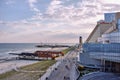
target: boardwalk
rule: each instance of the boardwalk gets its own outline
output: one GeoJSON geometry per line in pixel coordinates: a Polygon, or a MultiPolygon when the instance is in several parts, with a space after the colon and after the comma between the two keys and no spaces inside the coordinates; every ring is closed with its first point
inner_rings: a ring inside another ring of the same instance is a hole
{"type": "Polygon", "coordinates": [[[48,72],[40,79],[39,80],[45,80],[45,75],[48,79],[46,80],[76,80],[76,79],[79,75],[79,74],[76,70],[76,66],[73,58],[77,56],[76,55],[74,51],[70,52],[63,58],[63,60],[56,62],[60,64],[57,64],[56,68],[55,65],[52,67],[51,66],[51,70],[49,69],[50,72],[48,72]],[[43,78],[44,76],[44,79],[43,78]]]}

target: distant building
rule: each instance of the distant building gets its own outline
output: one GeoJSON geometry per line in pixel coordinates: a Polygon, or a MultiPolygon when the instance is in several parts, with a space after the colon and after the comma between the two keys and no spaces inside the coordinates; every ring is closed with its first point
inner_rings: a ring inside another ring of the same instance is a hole
{"type": "Polygon", "coordinates": [[[100,39],[102,38],[98,38],[103,36],[101,35],[105,36],[102,34],[106,34],[105,35],[110,33],[115,32],[119,30],[118,28],[120,28],[120,12],[116,12],[118,13],[105,13],[104,15],[104,19],[106,20],[102,20],[98,21],[96,26],[89,36],[86,41],[86,43],[96,43],[102,40],[100,39]]]}
{"type": "Polygon", "coordinates": [[[79,45],[83,44],[82,43],[82,37],[80,35],[79,40],[79,45]]]}
{"type": "Polygon", "coordinates": [[[96,26],[89,36],[85,43],[82,45],[83,49],[83,53],[80,54],[80,63],[85,65],[86,66],[93,65],[93,67],[100,67],[103,69],[101,70],[107,71],[120,72],[120,12],[116,12],[118,13],[105,13],[104,16],[105,16],[105,20],[102,20],[98,21],[96,26]]]}

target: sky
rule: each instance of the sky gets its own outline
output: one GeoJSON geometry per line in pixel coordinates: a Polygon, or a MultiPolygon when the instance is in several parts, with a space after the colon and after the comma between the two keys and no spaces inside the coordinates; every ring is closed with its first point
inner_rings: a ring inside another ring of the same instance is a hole
{"type": "Polygon", "coordinates": [[[94,28],[98,20],[104,19],[104,13],[108,13],[119,12],[120,10],[120,0],[0,0],[0,43],[46,43],[78,43],[79,41],[79,36],[82,36],[84,41],[86,40],[86,39],[94,28]]]}

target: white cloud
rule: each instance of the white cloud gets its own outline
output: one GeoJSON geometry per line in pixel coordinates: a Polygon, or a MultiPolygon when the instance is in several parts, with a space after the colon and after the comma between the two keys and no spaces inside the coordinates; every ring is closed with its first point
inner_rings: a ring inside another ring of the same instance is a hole
{"type": "Polygon", "coordinates": [[[101,3],[103,1],[103,3],[107,4],[111,3],[110,4],[112,3],[115,4],[119,4],[120,2],[120,0],[105,0],[101,0],[101,3]]]}
{"type": "Polygon", "coordinates": [[[59,0],[55,0],[51,1],[51,2],[48,8],[47,13],[47,14],[54,15],[52,14],[56,13],[57,10],[63,7],[62,6],[61,3],[63,2],[59,0]]]}
{"type": "MultiPolygon", "coordinates": [[[[18,32],[14,34],[10,33],[11,34],[7,33],[0,32],[2,34],[8,36],[8,38],[5,38],[6,42],[11,39],[11,42],[13,38],[14,39],[13,42],[28,42],[26,41],[33,42],[53,42],[57,41],[58,42],[77,42],[78,39],[81,34],[84,38],[84,40],[86,39],[95,26],[97,21],[104,18],[103,17],[105,12],[109,12],[120,11],[119,9],[120,5],[120,0],[83,0],[79,2],[66,5],[65,4],[65,0],[51,0],[51,2],[48,6],[47,11],[46,9],[45,13],[41,13],[39,9],[37,8],[38,6],[34,4],[38,3],[38,0],[28,0],[30,8],[35,12],[35,15],[30,18],[26,20],[17,21],[11,22],[6,22],[0,21],[0,24],[5,25],[13,29],[14,30],[18,30],[18,32]]],[[[67,2],[73,1],[71,0],[67,0],[67,2]]],[[[1,39],[4,41],[4,38],[1,39]]]]}
{"type": "Polygon", "coordinates": [[[35,3],[37,3],[37,0],[28,0],[29,5],[31,9],[32,10],[36,12],[38,16],[38,13],[40,15],[41,14],[39,9],[35,6],[35,3]]]}

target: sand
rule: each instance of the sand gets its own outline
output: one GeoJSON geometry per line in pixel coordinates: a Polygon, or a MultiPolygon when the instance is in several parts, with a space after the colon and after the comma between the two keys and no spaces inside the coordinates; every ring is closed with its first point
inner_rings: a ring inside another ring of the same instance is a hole
{"type": "MultiPolygon", "coordinates": [[[[10,61],[0,62],[0,74],[4,73],[16,68],[17,66],[17,68],[20,67],[24,66],[38,62],[39,61],[33,61],[35,60],[31,61],[33,60],[13,60],[15,61],[10,61]]],[[[53,48],[51,49],[52,48],[46,50],[57,51],[61,51],[67,48],[53,48]]]]}
{"type": "Polygon", "coordinates": [[[20,67],[24,66],[38,62],[38,61],[24,60],[15,60],[13,61],[8,61],[0,63],[0,74],[4,73],[16,68],[17,66],[17,68],[20,67]]]}

